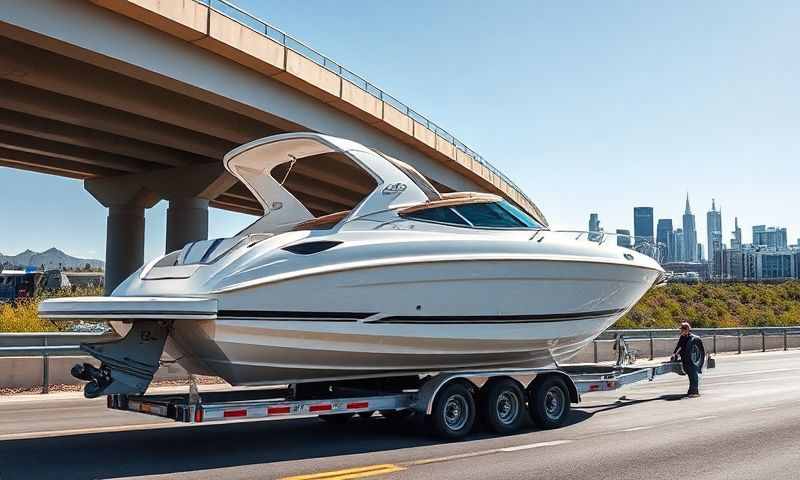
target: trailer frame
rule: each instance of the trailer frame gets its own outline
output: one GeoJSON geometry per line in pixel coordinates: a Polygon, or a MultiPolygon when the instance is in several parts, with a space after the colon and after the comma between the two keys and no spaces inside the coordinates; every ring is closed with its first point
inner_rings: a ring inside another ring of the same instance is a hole
{"type": "MultiPolygon", "coordinates": [[[[593,364],[563,366],[552,368],[504,369],[442,372],[420,377],[418,389],[389,390],[356,388],[346,382],[330,382],[314,393],[304,395],[295,385],[288,388],[238,389],[226,391],[198,392],[193,380],[188,393],[131,395],[127,394],[112,394],[107,396],[107,408],[157,416],[185,423],[218,422],[251,419],[287,419],[318,415],[327,420],[347,420],[351,415],[377,411],[386,416],[393,416],[392,412],[412,412],[432,417],[440,394],[445,388],[455,384],[470,391],[476,400],[488,384],[499,381],[516,384],[525,394],[530,409],[533,404],[533,392],[536,386],[547,379],[555,379],[555,386],[560,381],[565,385],[566,417],[571,404],[580,403],[582,394],[594,392],[611,391],[669,373],[683,374],[683,368],[680,362],[664,362],[657,365],[636,367],[626,366],[604,366],[593,364]]],[[[541,427],[552,428],[563,424],[563,419],[557,418],[541,427]]],[[[437,432],[446,437],[457,438],[466,434],[451,435],[446,432],[437,432]]],[[[474,409],[477,401],[471,404],[474,409]]]]}

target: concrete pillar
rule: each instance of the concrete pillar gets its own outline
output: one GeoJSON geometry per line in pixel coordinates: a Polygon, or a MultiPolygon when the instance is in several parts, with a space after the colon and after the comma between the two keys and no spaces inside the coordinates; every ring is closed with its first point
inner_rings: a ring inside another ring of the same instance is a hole
{"type": "Polygon", "coordinates": [[[106,246],[105,293],[107,296],[124,280],[144,264],[145,221],[144,212],[145,208],[134,204],[127,206],[112,205],[108,208],[106,246]]]}
{"type": "Polygon", "coordinates": [[[190,242],[208,238],[208,203],[226,191],[236,183],[236,179],[225,171],[220,162],[171,169],[157,170],[136,174],[90,179],[84,182],[85,187],[100,203],[109,208],[107,230],[105,291],[108,295],[125,279],[144,264],[144,210],[153,206],[161,199],[168,199],[166,247],[168,253],[179,249],[190,242]]]}
{"type": "Polygon", "coordinates": [[[169,206],[167,210],[166,235],[166,253],[179,250],[188,243],[208,239],[208,212],[209,200],[198,198],[177,198],[169,200],[169,206]]]}

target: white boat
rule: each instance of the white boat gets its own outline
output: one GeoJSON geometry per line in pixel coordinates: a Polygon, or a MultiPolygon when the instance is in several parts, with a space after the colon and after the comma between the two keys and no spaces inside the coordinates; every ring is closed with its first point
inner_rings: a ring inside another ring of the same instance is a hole
{"type": "MultiPolygon", "coordinates": [[[[131,374],[130,358],[161,328],[166,338],[166,351],[191,373],[219,376],[234,385],[284,384],[414,374],[456,369],[541,367],[565,361],[626,313],[665,273],[653,258],[594,237],[590,240],[572,233],[550,231],[538,209],[531,217],[498,196],[481,193],[440,193],[412,167],[352,141],[311,133],[293,133],[269,137],[238,147],[223,158],[226,169],[248,187],[264,208],[264,216],[232,238],[198,241],[148,263],[114,290],[110,297],[54,299],[41,303],[40,314],[46,318],[105,319],[122,335],[130,326],[145,325],[125,347],[87,348],[109,367],[103,375],[76,371],[79,378],[100,379],[93,393],[124,393],[120,389],[141,388],[142,382],[125,387],[124,374],[131,374]],[[319,166],[323,158],[330,168],[359,168],[369,193],[349,210],[331,214],[305,205],[290,190],[292,172],[307,160],[319,166]]],[[[152,353],[140,357],[141,364],[152,363],[152,353]]]]}

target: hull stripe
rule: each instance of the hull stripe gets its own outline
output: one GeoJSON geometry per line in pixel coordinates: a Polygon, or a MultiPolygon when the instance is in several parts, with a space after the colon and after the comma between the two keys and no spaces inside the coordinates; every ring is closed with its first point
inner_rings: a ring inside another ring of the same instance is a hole
{"type": "Polygon", "coordinates": [[[354,321],[367,318],[376,314],[367,312],[325,312],[303,311],[270,311],[248,310],[221,310],[217,313],[218,317],[237,318],[254,318],[276,320],[328,321],[354,321]]]}
{"type": "MultiPolygon", "coordinates": [[[[557,314],[501,315],[459,316],[393,316],[376,320],[368,323],[385,324],[485,324],[539,323],[562,322],[593,319],[611,316],[624,312],[625,308],[619,309],[557,314]]],[[[353,322],[371,317],[377,313],[333,312],[297,312],[221,310],[217,317],[221,319],[259,319],[273,321],[345,322],[353,322]]]]}
{"type": "Polygon", "coordinates": [[[501,315],[493,316],[489,315],[473,316],[397,316],[384,318],[371,323],[398,323],[421,324],[463,324],[486,323],[538,323],[561,322],[590,319],[610,316],[624,312],[626,309],[613,309],[609,310],[555,314],[521,315],[501,315]]]}

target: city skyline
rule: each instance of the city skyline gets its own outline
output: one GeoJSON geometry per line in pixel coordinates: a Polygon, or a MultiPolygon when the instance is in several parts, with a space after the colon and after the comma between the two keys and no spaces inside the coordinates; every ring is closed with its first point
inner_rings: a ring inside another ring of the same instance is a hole
{"type": "MultiPolygon", "coordinates": [[[[685,261],[688,242],[685,238],[685,218],[688,214],[694,217],[693,224],[697,241],[694,244],[693,254],[697,255],[702,252],[704,261],[713,264],[715,249],[710,246],[712,242],[719,241],[721,249],[734,249],[748,245],[760,245],[778,249],[794,246],[800,246],[800,237],[794,243],[789,239],[794,238],[788,228],[781,225],[772,225],[761,223],[754,223],[750,229],[742,228],[737,215],[733,215],[733,228],[729,231],[725,231],[721,205],[718,209],[716,198],[711,197],[711,206],[706,215],[705,230],[706,240],[702,241],[698,231],[700,226],[691,208],[690,195],[687,191],[684,207],[684,212],[678,224],[673,217],[659,215],[651,206],[634,206],[630,224],[634,228],[625,228],[627,224],[613,225],[606,231],[633,232],[635,237],[649,237],[648,232],[653,231],[656,242],[666,245],[670,254],[663,261],[683,261],[676,257],[676,249],[680,257],[685,261]],[[637,218],[643,222],[640,228],[642,235],[636,233],[637,218]],[[749,242],[743,233],[744,229],[751,233],[749,242]],[[677,233],[680,239],[681,246],[675,245],[677,233]],[[672,236],[667,236],[667,232],[671,232],[672,236]]],[[[602,213],[594,212],[590,215],[590,231],[599,231],[592,229],[592,225],[599,226],[603,221],[602,213]]]]}

